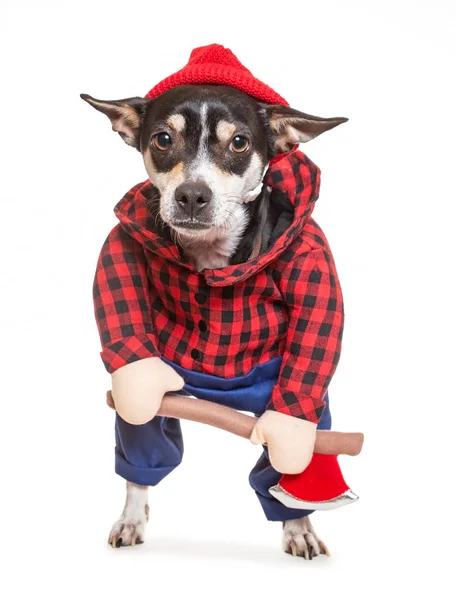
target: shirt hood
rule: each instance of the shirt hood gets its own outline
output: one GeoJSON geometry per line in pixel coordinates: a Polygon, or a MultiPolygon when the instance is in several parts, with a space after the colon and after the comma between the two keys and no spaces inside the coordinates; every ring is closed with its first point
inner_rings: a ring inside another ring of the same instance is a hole
{"type": "MultiPolygon", "coordinates": [[[[275,241],[272,246],[255,258],[240,264],[231,265],[218,269],[205,269],[199,272],[210,286],[228,286],[244,280],[258,272],[286,251],[290,245],[303,230],[312,213],[320,188],[320,170],[303,152],[295,151],[286,155],[271,165],[264,178],[264,183],[272,189],[272,194],[291,205],[293,212],[293,219],[290,225],[275,241]]],[[[126,194],[114,208],[115,214],[124,230],[148,251],[178,265],[182,268],[197,272],[196,268],[181,257],[179,249],[174,243],[160,234],[147,206],[153,187],[153,182],[147,180],[136,185],[126,194]]]]}

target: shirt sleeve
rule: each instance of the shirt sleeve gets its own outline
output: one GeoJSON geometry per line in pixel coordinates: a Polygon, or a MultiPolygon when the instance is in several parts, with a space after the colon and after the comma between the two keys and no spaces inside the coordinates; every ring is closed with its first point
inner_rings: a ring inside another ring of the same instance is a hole
{"type": "Polygon", "coordinates": [[[150,293],[145,256],[141,245],[128,235],[119,225],[111,231],[103,246],[97,264],[93,288],[94,309],[102,346],[101,357],[107,370],[111,373],[123,366],[134,361],[153,356],[159,356],[157,340],[153,328],[150,300],[150,293]]]}
{"type": "Polygon", "coordinates": [[[280,282],[281,292],[289,308],[289,325],[281,370],[267,409],[276,411],[318,423],[325,407],[324,396],[337,366],[340,356],[344,317],[342,293],[332,257],[328,251],[321,249],[314,249],[305,255],[298,257],[282,272],[280,282]]]}

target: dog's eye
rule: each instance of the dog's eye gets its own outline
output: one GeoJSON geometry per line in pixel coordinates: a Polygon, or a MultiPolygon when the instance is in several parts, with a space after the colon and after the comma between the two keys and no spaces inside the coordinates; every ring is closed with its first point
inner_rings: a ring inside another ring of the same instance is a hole
{"type": "Polygon", "coordinates": [[[171,137],[168,133],[164,132],[161,132],[153,137],[153,143],[155,147],[159,150],[164,151],[168,149],[171,146],[172,142],[171,137]]]}
{"type": "Polygon", "coordinates": [[[246,151],[249,147],[249,143],[248,139],[242,136],[238,135],[237,134],[232,141],[230,146],[231,150],[237,153],[241,153],[246,151]]]}

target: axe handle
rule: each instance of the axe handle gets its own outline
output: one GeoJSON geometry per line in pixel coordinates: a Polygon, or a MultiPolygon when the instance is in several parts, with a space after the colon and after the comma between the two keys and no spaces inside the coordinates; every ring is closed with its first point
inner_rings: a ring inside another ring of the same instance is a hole
{"type": "MultiPolygon", "coordinates": [[[[157,415],[161,416],[189,420],[207,424],[224,430],[244,438],[249,439],[256,423],[257,418],[245,414],[233,409],[209,401],[178,395],[165,395],[157,415]]],[[[320,454],[338,455],[342,454],[354,456],[358,455],[362,448],[364,437],[362,433],[346,433],[331,431],[317,430],[315,453],[320,454]]],[[[107,400],[109,405],[113,407],[112,394],[108,392],[107,400]]]]}

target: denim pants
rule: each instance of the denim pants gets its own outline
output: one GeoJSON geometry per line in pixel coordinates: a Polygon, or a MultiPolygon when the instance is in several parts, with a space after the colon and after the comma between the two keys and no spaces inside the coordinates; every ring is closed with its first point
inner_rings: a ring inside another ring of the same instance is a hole
{"type": "MultiPolygon", "coordinates": [[[[183,453],[183,439],[179,420],[165,417],[156,417],[146,424],[140,425],[130,425],[117,414],[115,429],[116,438],[115,459],[115,469],[117,474],[130,482],[146,486],[155,486],[181,463],[183,453]]],[[[256,367],[246,376],[227,379],[188,371],[166,360],[184,379],[186,384],[181,393],[212,401],[239,410],[250,412],[258,416],[263,413],[268,403],[280,370],[281,358],[279,357],[256,367]]],[[[271,521],[282,521],[299,518],[314,511],[287,508],[270,495],[269,488],[277,484],[281,476],[271,465],[268,456],[267,449],[263,447],[262,454],[249,476],[249,481],[259,500],[267,519],[271,521]]],[[[326,406],[317,428],[327,430],[331,428],[331,417],[329,408],[328,393],[325,397],[326,406]]]]}

